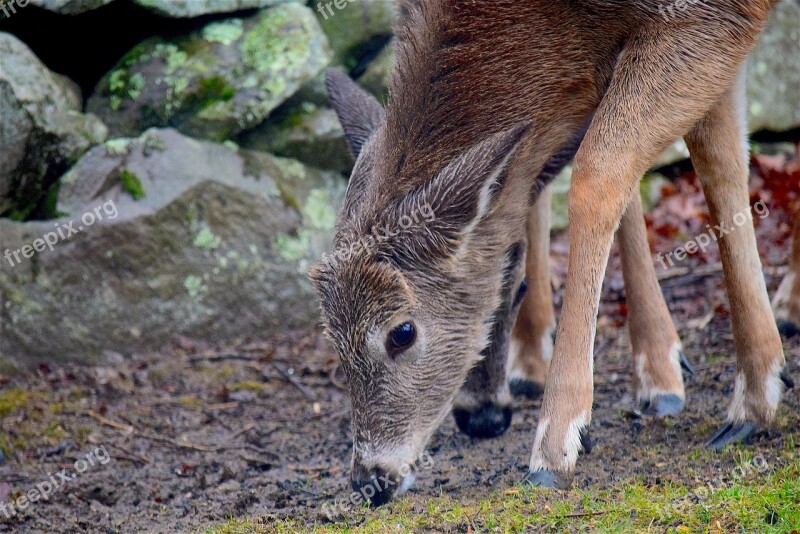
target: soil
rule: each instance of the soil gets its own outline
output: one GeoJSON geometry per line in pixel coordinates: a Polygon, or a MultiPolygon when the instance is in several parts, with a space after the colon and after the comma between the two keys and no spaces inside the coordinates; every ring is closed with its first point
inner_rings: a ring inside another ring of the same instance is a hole
{"type": "MultiPolygon", "coordinates": [[[[0,418],[0,440],[9,452],[0,462],[0,503],[24,494],[63,469],[74,476],[46,500],[35,502],[8,520],[0,510],[0,532],[89,532],[194,531],[233,516],[300,516],[308,525],[327,521],[321,506],[349,493],[348,471],[351,452],[349,403],[335,354],[317,329],[245,342],[234,347],[212,347],[181,338],[162,352],[144,355],[107,354],[103,366],[53,368],[44,363],[33,373],[0,378],[0,395],[19,388],[26,393],[19,406],[0,418]],[[76,475],[75,461],[94,451],[96,461],[76,475]]],[[[659,272],[666,298],[697,376],[687,382],[687,407],[680,416],[663,421],[639,419],[631,414],[633,404],[628,343],[624,328],[625,307],[617,251],[609,264],[598,326],[595,405],[591,433],[595,449],[579,460],[575,481],[578,487],[591,487],[635,476],[649,484],[665,479],[690,484],[714,479],[734,466],[733,454],[710,454],[700,473],[683,469],[688,454],[700,450],[724,417],[731,396],[735,362],[729,314],[720,269],[712,252],[659,272]]],[[[447,493],[459,499],[477,498],[491,490],[514,486],[526,472],[540,401],[517,400],[512,426],[501,438],[477,441],[458,432],[451,417],[444,422],[429,447],[434,467],[421,473],[410,493],[425,496],[447,493]]],[[[771,294],[787,270],[789,217],[777,208],[757,228],[771,294]]],[[[800,387],[787,393],[775,428],[756,436],[757,451],[771,464],[773,452],[784,448],[787,434],[800,428],[800,387]]],[[[566,236],[554,238],[552,260],[559,307],[566,262],[566,236]]],[[[784,342],[791,375],[800,380],[800,338],[784,342]]],[[[664,253],[686,241],[686,237],[667,237],[656,227],[653,242],[664,253]]]]}

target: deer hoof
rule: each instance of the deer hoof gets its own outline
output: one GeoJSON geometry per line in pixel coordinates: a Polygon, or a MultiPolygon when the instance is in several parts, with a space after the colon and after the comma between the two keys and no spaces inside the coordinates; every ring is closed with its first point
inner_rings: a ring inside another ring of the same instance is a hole
{"type": "Polygon", "coordinates": [[[572,481],[572,475],[561,474],[545,469],[540,469],[536,471],[529,471],[520,483],[529,485],[532,487],[567,490],[571,487],[572,481]]]}
{"type": "Polygon", "coordinates": [[[457,408],[453,410],[453,415],[460,430],[471,437],[476,438],[492,438],[500,436],[507,430],[510,425],[512,417],[512,410],[510,406],[502,407],[487,402],[475,411],[471,411],[461,408],[457,408]]]}
{"type": "Polygon", "coordinates": [[[684,400],[675,394],[658,394],[653,399],[641,401],[637,414],[644,416],[662,418],[668,416],[673,416],[681,412],[684,406],[684,400]]]}
{"type": "Polygon", "coordinates": [[[779,331],[784,337],[789,338],[793,337],[800,334],[800,326],[788,321],[782,320],[778,320],[777,324],[779,331]]]}
{"type": "Polygon", "coordinates": [[[728,422],[719,430],[717,434],[708,441],[707,445],[712,449],[718,451],[729,444],[738,443],[747,443],[757,431],[758,427],[754,422],[747,421],[738,423],[728,422]]]}
{"type": "Polygon", "coordinates": [[[542,397],[544,390],[544,385],[528,380],[518,378],[514,378],[509,383],[511,393],[516,396],[524,396],[531,400],[535,400],[542,397]]]}

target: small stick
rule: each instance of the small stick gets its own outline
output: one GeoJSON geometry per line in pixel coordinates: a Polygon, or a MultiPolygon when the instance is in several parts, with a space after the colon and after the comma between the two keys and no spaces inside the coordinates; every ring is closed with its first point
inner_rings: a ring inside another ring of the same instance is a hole
{"type": "Polygon", "coordinates": [[[288,382],[297,388],[304,396],[310,400],[315,401],[317,400],[316,396],[313,391],[312,391],[300,382],[296,377],[280,367],[277,363],[273,361],[269,364],[277,370],[280,375],[288,382]]]}
{"type": "Polygon", "coordinates": [[[87,415],[108,426],[118,429],[122,430],[129,434],[135,430],[133,426],[117,422],[107,418],[89,409],[86,413],[87,415]]]}

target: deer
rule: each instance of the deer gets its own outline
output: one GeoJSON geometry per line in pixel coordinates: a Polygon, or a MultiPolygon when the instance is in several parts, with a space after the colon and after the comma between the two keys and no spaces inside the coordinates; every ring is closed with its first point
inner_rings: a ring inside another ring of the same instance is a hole
{"type": "MultiPolygon", "coordinates": [[[[379,506],[411,487],[417,474],[413,467],[441,422],[452,412],[460,429],[474,437],[497,437],[510,426],[512,394],[543,395],[525,485],[550,488],[570,487],[580,452],[588,452],[593,390],[593,349],[602,282],[615,233],[619,239],[627,301],[637,409],[652,418],[678,415],[686,403],[682,370],[691,370],[659,286],[648,243],[637,183],[667,145],[683,137],[701,181],[713,222],[726,222],[739,212],[749,213],[747,144],[742,115],[745,59],[762,29],[774,0],[707,0],[665,17],[659,1],[430,0],[402,3],[395,44],[395,60],[386,109],[342,72],[328,70],[326,85],[355,162],[332,237],[335,249],[348,249],[377,227],[386,227],[422,208],[435,215],[428,224],[396,232],[391,239],[356,248],[346,258],[325,256],[308,273],[320,300],[322,323],[340,359],[352,402],[352,488],[374,485],[370,503],[379,506]],[[569,260],[561,316],[556,326],[548,267],[550,181],[570,161],[574,161],[569,196],[569,260]]],[[[715,449],[749,439],[758,429],[773,424],[784,389],[792,387],[751,224],[719,240],[737,357],[733,398],[725,421],[708,445],[715,449]]]]}

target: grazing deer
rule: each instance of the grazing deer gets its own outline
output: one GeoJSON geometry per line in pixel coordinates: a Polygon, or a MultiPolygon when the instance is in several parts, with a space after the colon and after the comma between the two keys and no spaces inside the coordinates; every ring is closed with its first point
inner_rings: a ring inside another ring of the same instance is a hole
{"type": "MultiPolygon", "coordinates": [[[[629,308],[636,394],[642,410],[657,416],[678,413],[684,403],[681,345],[658,286],[647,242],[637,185],[640,177],[667,145],[684,135],[715,220],[729,222],[737,212],[749,213],[741,67],[766,20],[771,0],[706,0],[665,21],[657,1],[434,0],[405,4],[404,23],[397,29],[396,62],[386,111],[344,75],[331,71],[326,82],[356,162],[339,216],[334,239],[337,250],[359,242],[376,227],[390,226],[424,206],[435,215],[433,221],[368,247],[355,247],[347,259],[325,257],[310,273],[321,300],[323,323],[339,354],[352,399],[353,458],[352,485],[357,489],[381,479],[383,489],[370,499],[379,505],[413,484],[413,464],[451,408],[461,429],[475,436],[493,436],[503,432],[510,421],[509,378],[517,391],[535,393],[535,384],[547,384],[526,481],[536,486],[568,486],[580,451],[587,448],[593,393],[593,347],[602,278],[618,225],[629,308]],[[569,205],[570,256],[562,314],[553,348],[550,334],[554,327],[547,261],[548,181],[575,154],[569,205]]],[[[737,357],[736,386],[727,422],[710,443],[715,448],[747,438],[758,426],[772,423],[785,385],[789,386],[781,340],[772,316],[753,231],[748,227],[719,240],[731,308],[737,357]]]]}

